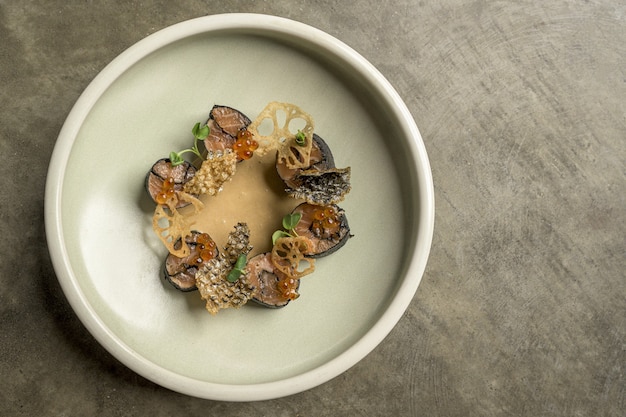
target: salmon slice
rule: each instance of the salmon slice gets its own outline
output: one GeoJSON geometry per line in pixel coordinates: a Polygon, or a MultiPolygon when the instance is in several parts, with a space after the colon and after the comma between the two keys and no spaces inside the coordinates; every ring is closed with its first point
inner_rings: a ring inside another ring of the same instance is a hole
{"type": "MultiPolygon", "coordinates": [[[[161,192],[164,181],[171,177],[174,179],[174,189],[177,191],[182,191],[185,184],[195,176],[196,170],[188,161],[176,166],[172,166],[171,161],[167,158],[163,158],[156,162],[146,176],[145,187],[152,200],[156,203],[156,195],[161,192]]],[[[178,208],[188,205],[189,203],[183,201],[179,201],[178,208]]]]}
{"type": "Polygon", "coordinates": [[[216,152],[228,149],[232,149],[237,137],[237,133],[241,130],[246,128],[252,121],[244,114],[237,110],[227,106],[216,105],[212,108],[207,125],[210,129],[209,136],[205,139],[204,143],[207,150],[216,152]]]}
{"type": "Polygon", "coordinates": [[[208,136],[204,141],[205,148],[210,151],[215,152],[222,152],[228,149],[233,149],[236,138],[223,131],[217,124],[214,119],[209,119],[206,125],[210,128],[210,132],[208,136]]]}
{"type": "Polygon", "coordinates": [[[237,110],[230,107],[217,105],[212,108],[210,115],[211,118],[216,121],[217,125],[225,132],[232,136],[236,137],[238,131],[247,127],[252,121],[244,114],[237,110]]]}
{"type": "Polygon", "coordinates": [[[308,203],[302,203],[294,209],[292,213],[301,213],[301,218],[294,230],[298,236],[303,236],[309,239],[312,244],[313,250],[305,255],[314,258],[324,257],[333,253],[346,244],[348,239],[352,236],[344,210],[335,205],[331,205],[336,211],[338,218],[338,227],[336,231],[332,233],[327,233],[323,230],[318,230],[314,225],[315,210],[325,207],[308,203]]]}
{"type": "Polygon", "coordinates": [[[257,255],[248,261],[246,268],[248,275],[248,280],[255,289],[253,297],[253,301],[270,308],[278,308],[286,306],[290,300],[284,296],[279,287],[279,283],[281,278],[277,275],[271,260],[271,254],[270,252],[257,255]]]}

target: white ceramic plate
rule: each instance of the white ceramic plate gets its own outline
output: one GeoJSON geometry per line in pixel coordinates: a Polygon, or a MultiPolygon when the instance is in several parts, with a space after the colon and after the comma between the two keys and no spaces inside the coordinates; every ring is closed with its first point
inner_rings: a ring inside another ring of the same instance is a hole
{"type": "Polygon", "coordinates": [[[278,17],[248,14],[228,14],[198,18],[166,28],[137,43],[111,62],[91,83],[74,106],[61,131],[50,164],[46,188],[45,215],[48,244],[59,281],[73,309],[91,333],[109,352],[137,373],[165,387],[196,397],[233,401],[261,400],[294,394],[325,382],[348,369],[375,348],[396,324],[414,296],[425,268],[433,232],[434,204],[432,180],[428,160],[419,132],[405,104],[384,77],[360,55],[337,39],[307,25],[278,17]],[[315,273],[300,286],[301,298],[280,310],[249,306],[226,310],[213,317],[205,311],[197,293],[179,293],[162,279],[161,270],[165,252],[151,230],[152,209],[144,191],[144,176],[154,161],[190,144],[189,128],[197,121],[205,120],[213,103],[231,105],[254,118],[270,100],[295,103],[315,117],[316,131],[330,144],[338,167],[351,166],[353,189],[342,204],[348,216],[354,237],[339,252],[318,261],[315,273]]]}

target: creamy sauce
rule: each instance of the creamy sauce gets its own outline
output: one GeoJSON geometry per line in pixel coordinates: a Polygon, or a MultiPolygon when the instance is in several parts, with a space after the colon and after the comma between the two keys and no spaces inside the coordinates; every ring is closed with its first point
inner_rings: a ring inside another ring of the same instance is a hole
{"type": "Polygon", "coordinates": [[[250,229],[250,243],[254,246],[248,257],[249,258],[257,254],[270,251],[272,247],[271,237],[274,231],[282,229],[282,218],[303,201],[288,196],[284,190],[286,186],[276,172],[276,157],[274,153],[261,158],[256,156],[247,161],[239,162],[236,168],[236,172],[231,181],[225,183],[221,192],[214,196],[204,195],[199,198],[204,204],[204,208],[197,214],[189,217],[195,222],[191,229],[208,233],[216,243],[220,251],[225,245],[229,234],[238,222],[246,222],[250,229]]]}

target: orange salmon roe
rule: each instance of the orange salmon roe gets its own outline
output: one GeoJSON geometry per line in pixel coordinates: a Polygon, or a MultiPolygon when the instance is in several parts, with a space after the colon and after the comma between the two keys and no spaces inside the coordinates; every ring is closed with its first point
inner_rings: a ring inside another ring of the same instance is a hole
{"type": "Polygon", "coordinates": [[[313,216],[312,229],[320,235],[329,236],[339,232],[340,224],[339,214],[333,206],[323,206],[325,207],[320,207],[314,211],[313,216]]]}
{"type": "Polygon", "coordinates": [[[236,141],[233,148],[239,160],[248,160],[253,156],[253,152],[259,147],[258,142],[255,141],[251,132],[245,129],[243,129],[238,132],[236,141]]]}
{"type": "Polygon", "coordinates": [[[175,195],[175,182],[172,177],[168,177],[162,184],[161,191],[157,194],[155,199],[158,204],[166,204],[167,201],[175,195]]]}
{"type": "Polygon", "coordinates": [[[192,245],[192,252],[189,258],[190,260],[189,262],[191,266],[198,266],[214,258],[216,245],[215,243],[207,233],[200,233],[196,238],[196,244],[194,248],[192,245]]]}
{"type": "Polygon", "coordinates": [[[290,277],[286,277],[279,281],[278,285],[282,295],[286,298],[290,300],[294,300],[300,296],[297,291],[298,285],[298,280],[290,277]]]}

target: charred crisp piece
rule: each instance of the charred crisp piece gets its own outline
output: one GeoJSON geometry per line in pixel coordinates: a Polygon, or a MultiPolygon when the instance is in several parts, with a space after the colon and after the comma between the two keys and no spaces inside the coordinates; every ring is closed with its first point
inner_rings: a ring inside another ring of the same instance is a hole
{"type": "Polygon", "coordinates": [[[252,248],[249,242],[249,227],[244,223],[238,223],[229,235],[228,241],[224,249],[217,257],[207,261],[195,275],[196,285],[200,292],[202,298],[206,303],[205,308],[212,314],[216,314],[219,310],[233,307],[237,308],[243,305],[254,296],[255,286],[249,281],[247,273],[243,273],[233,283],[226,279],[240,255],[247,255],[252,248]]]}
{"type": "Polygon", "coordinates": [[[229,234],[227,242],[223,252],[227,260],[231,265],[235,264],[240,254],[248,254],[254,248],[249,244],[250,231],[248,226],[246,223],[240,222],[234,226],[234,231],[229,234]]]}
{"type": "Polygon", "coordinates": [[[311,204],[324,205],[335,204],[344,200],[346,194],[351,190],[350,179],[350,167],[340,169],[335,168],[324,171],[310,170],[304,171],[298,175],[298,180],[301,184],[295,188],[286,188],[287,194],[295,198],[304,200],[311,204]]]}
{"type": "Polygon", "coordinates": [[[202,298],[206,303],[205,307],[212,315],[216,314],[219,310],[232,307],[236,308],[240,307],[253,297],[255,288],[249,281],[246,274],[242,275],[234,282],[229,282],[226,277],[233,266],[223,256],[219,256],[209,261],[200,269],[196,275],[196,285],[200,292],[202,298]]]}

